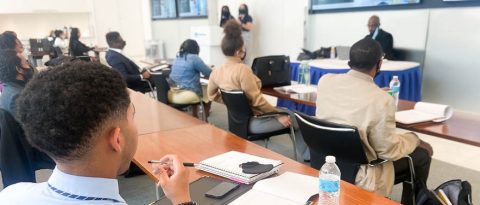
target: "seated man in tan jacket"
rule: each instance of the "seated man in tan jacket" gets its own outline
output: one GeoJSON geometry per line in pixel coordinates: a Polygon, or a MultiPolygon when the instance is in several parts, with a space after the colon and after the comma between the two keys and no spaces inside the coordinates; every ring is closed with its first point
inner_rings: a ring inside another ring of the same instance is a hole
{"type": "MultiPolygon", "coordinates": [[[[383,53],[379,43],[371,39],[366,38],[356,42],[351,48],[349,65],[351,69],[347,74],[331,74],[323,76],[318,83],[316,118],[336,123],[345,124],[357,127],[367,156],[369,161],[379,158],[389,160],[389,162],[373,167],[362,165],[357,174],[355,184],[367,190],[373,191],[384,196],[390,196],[396,174],[408,172],[408,160],[401,158],[409,154],[413,159],[417,180],[427,181],[431,161],[432,149],[430,145],[420,140],[415,133],[395,134],[395,100],[375,84],[373,79],[380,70],[383,53]]],[[[411,192],[410,185],[404,183],[402,198],[402,204],[411,204],[411,192]]]]}

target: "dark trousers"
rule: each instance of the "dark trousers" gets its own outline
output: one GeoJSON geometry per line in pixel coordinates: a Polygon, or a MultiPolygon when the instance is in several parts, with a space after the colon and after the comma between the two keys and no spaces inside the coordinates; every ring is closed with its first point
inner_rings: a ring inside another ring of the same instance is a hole
{"type": "MultiPolygon", "coordinates": [[[[428,178],[431,161],[431,157],[429,156],[427,151],[422,148],[418,147],[409,155],[412,159],[415,172],[415,177],[416,181],[420,180],[426,183],[428,178]]],[[[393,162],[395,172],[395,176],[405,175],[409,176],[409,164],[407,158],[403,158],[393,162]]],[[[412,195],[415,194],[412,190],[411,185],[407,183],[403,183],[403,189],[401,203],[407,205],[412,205],[412,195]]]]}

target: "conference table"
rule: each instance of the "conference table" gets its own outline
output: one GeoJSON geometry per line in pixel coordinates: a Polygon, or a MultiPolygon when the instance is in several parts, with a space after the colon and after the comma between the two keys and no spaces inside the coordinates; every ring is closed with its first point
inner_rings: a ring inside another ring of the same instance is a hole
{"type": "MultiPolygon", "coordinates": [[[[280,173],[288,171],[318,177],[318,171],[308,166],[281,155],[212,125],[205,123],[178,111],[152,99],[145,95],[131,91],[130,96],[136,108],[135,121],[138,127],[138,122],[144,123],[156,128],[152,129],[139,126],[139,135],[137,151],[134,156],[133,162],[141,168],[154,182],[158,182],[158,177],[153,172],[151,165],[146,162],[149,160],[158,159],[167,154],[176,154],[183,162],[197,162],[216,155],[233,150],[273,159],[284,161],[280,173]],[[153,116],[153,120],[147,119],[153,116]],[[172,125],[177,123],[177,127],[172,125]]],[[[362,189],[346,182],[341,181],[340,204],[399,204],[376,194],[362,189]]],[[[191,182],[203,176],[217,177],[205,172],[191,168],[190,173],[190,182],[191,182]]]]}
{"type": "MultiPolygon", "coordinates": [[[[459,142],[476,146],[480,146],[480,115],[478,114],[455,110],[453,116],[449,119],[443,122],[427,122],[412,124],[405,124],[397,123],[397,127],[408,130],[425,134],[442,138],[459,142]]],[[[277,106],[284,106],[290,109],[303,112],[307,111],[307,114],[314,116],[315,114],[316,98],[317,93],[314,92],[301,94],[289,93],[278,91],[272,88],[262,88],[262,93],[282,99],[288,103],[278,103],[277,106]]],[[[404,100],[399,100],[398,109],[399,111],[413,109],[416,102],[404,100]]]]}
{"type": "MultiPolygon", "coordinates": [[[[389,83],[394,76],[398,76],[401,83],[400,98],[401,99],[417,102],[421,100],[421,71],[420,64],[416,62],[404,61],[393,61],[384,59],[379,75],[374,80],[379,87],[389,87],[389,83]]],[[[311,84],[317,84],[319,80],[323,75],[331,73],[345,73],[349,71],[348,60],[330,59],[316,59],[309,61],[311,78],[311,84]]],[[[297,81],[298,69],[300,62],[294,61],[291,64],[291,78],[293,81],[297,81]]]]}

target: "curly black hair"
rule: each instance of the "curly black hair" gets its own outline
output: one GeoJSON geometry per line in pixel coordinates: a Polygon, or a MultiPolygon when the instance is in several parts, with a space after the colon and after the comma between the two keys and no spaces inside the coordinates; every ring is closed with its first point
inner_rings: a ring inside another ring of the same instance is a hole
{"type": "Polygon", "coordinates": [[[44,152],[57,161],[64,162],[81,159],[93,147],[92,142],[108,125],[119,120],[124,120],[130,103],[129,95],[126,84],[120,74],[99,63],[75,62],[76,63],[65,64],[39,73],[29,82],[17,100],[17,117],[22,125],[28,140],[33,146],[44,152]]]}
{"type": "Polygon", "coordinates": [[[5,82],[12,82],[16,80],[16,78],[17,72],[16,67],[21,65],[21,60],[17,55],[16,51],[15,50],[5,49],[7,50],[0,49],[0,81],[5,82]]]}

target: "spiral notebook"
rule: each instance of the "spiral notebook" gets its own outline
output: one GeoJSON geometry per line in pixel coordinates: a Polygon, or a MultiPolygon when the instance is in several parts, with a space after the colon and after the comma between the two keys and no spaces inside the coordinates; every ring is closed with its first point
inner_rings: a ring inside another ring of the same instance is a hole
{"type": "Polygon", "coordinates": [[[199,169],[216,175],[221,176],[240,183],[249,184],[259,180],[265,178],[278,172],[283,162],[279,160],[274,160],[260,157],[248,154],[235,151],[231,151],[207,159],[200,162],[197,167],[199,169]],[[257,161],[261,164],[273,164],[273,169],[267,172],[259,174],[249,174],[243,173],[240,164],[247,162],[257,161]]]}

